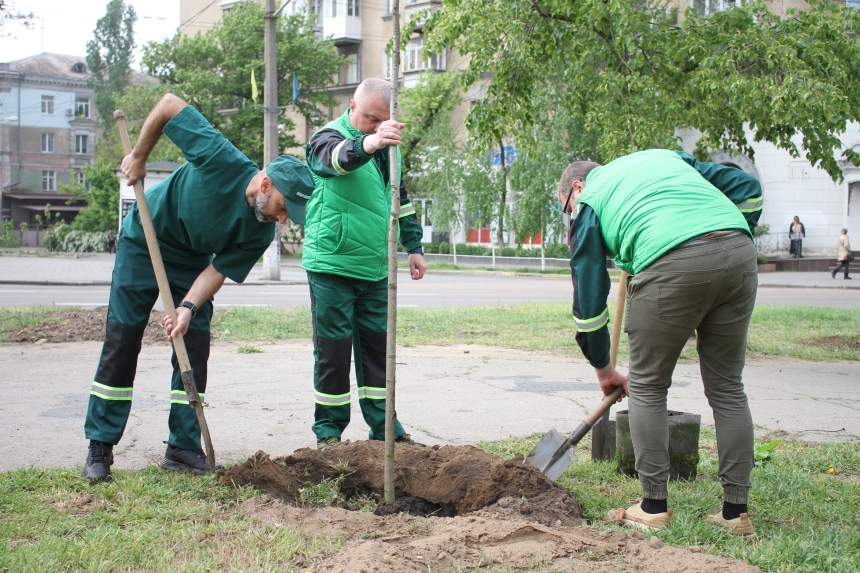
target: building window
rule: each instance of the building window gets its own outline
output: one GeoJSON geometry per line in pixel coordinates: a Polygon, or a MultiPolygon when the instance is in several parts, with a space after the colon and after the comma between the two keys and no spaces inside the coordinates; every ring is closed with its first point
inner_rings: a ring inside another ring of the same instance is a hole
{"type": "Polygon", "coordinates": [[[425,59],[423,58],[424,46],[423,38],[419,37],[411,40],[407,47],[404,60],[404,72],[415,71],[419,71],[429,69],[444,71],[446,66],[446,55],[444,50],[442,54],[435,54],[431,53],[429,57],[425,59]]]}
{"type": "Polygon", "coordinates": [[[83,172],[78,170],[75,174],[75,181],[82,186],[87,190],[91,189],[91,184],[87,181],[83,172]]]}
{"type": "Polygon", "coordinates": [[[44,153],[54,153],[54,133],[41,133],[41,151],[44,153]]]}
{"type": "Polygon", "coordinates": [[[331,17],[337,17],[338,13],[338,0],[331,0],[331,11],[330,13],[331,17]]]}
{"type": "Polygon", "coordinates": [[[690,0],[690,6],[696,10],[698,14],[706,16],[716,12],[725,11],[747,2],[750,0],[690,0]]]}
{"type": "Polygon", "coordinates": [[[355,84],[360,83],[360,73],[358,53],[353,53],[351,54],[346,54],[347,64],[342,67],[339,71],[338,84],[341,85],[355,84]]]}
{"type": "Polygon", "coordinates": [[[71,69],[73,73],[83,74],[87,72],[85,64],[78,62],[73,65],[71,69]]]}
{"type": "Polygon", "coordinates": [[[347,4],[347,16],[359,16],[359,0],[346,0],[347,4]]]}
{"type": "Polygon", "coordinates": [[[309,4],[309,10],[311,14],[317,14],[316,25],[322,27],[323,9],[323,0],[308,0],[309,4]]]}
{"type": "Polygon", "coordinates": [[[88,154],[88,135],[75,135],[75,154],[88,154]]]}
{"type": "Polygon", "coordinates": [[[77,96],[75,102],[75,116],[81,118],[90,118],[89,109],[90,102],[89,98],[77,96]]]}
{"type": "Polygon", "coordinates": [[[45,115],[54,115],[54,96],[44,96],[44,94],[41,98],[41,113],[45,115]]]}
{"type": "Polygon", "coordinates": [[[55,190],[56,180],[56,173],[53,171],[42,171],[42,191],[51,191],[55,190]]]}

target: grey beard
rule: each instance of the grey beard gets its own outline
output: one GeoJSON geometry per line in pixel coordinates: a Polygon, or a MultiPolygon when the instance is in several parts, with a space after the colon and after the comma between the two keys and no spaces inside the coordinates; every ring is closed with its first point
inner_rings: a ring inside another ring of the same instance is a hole
{"type": "Polygon", "coordinates": [[[271,222],[274,220],[266,214],[266,209],[272,197],[272,193],[264,194],[258,192],[255,198],[255,205],[254,210],[256,218],[261,222],[271,222]]]}

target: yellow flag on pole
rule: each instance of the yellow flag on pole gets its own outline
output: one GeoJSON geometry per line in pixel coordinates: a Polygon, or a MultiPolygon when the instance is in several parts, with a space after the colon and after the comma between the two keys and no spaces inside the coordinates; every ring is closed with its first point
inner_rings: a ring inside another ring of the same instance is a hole
{"type": "Polygon", "coordinates": [[[255,104],[259,94],[257,84],[255,78],[254,69],[251,72],[251,95],[252,99],[255,104]]]}

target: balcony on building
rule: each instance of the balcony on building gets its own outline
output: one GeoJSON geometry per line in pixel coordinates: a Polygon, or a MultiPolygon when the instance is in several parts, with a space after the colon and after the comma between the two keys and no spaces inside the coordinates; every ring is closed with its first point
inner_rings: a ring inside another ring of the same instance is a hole
{"type": "Polygon", "coordinates": [[[404,24],[408,25],[412,24],[413,30],[418,31],[422,30],[427,19],[431,13],[442,7],[442,0],[404,0],[403,5],[402,3],[404,16],[403,20],[404,24]],[[417,18],[414,22],[412,18],[417,18]]]}
{"type": "Polygon", "coordinates": [[[323,0],[323,36],[332,38],[335,44],[341,46],[360,43],[362,39],[361,28],[361,11],[360,0],[323,0]]]}

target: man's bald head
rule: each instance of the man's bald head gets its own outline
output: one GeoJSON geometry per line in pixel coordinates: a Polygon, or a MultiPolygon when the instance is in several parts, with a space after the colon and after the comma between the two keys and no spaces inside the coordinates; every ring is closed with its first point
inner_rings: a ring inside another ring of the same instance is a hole
{"type": "Polygon", "coordinates": [[[376,132],[382,122],[388,120],[390,116],[390,110],[391,88],[389,83],[379,78],[368,78],[359,85],[353,97],[350,101],[350,125],[364,134],[372,134],[376,132]]]}
{"type": "Polygon", "coordinates": [[[378,100],[386,107],[390,107],[391,91],[390,83],[379,78],[369,78],[361,82],[355,92],[353,99],[360,105],[368,103],[372,100],[378,100]]]}

